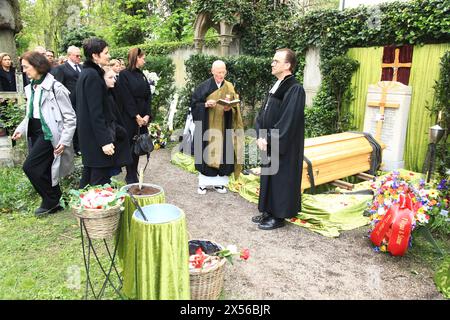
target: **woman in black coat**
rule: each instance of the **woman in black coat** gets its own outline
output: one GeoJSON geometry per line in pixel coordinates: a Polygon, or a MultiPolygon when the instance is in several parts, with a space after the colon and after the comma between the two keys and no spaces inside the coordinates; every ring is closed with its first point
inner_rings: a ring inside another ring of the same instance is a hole
{"type": "Polygon", "coordinates": [[[86,60],[82,71],[77,82],[76,93],[76,103],[77,125],[80,149],[82,154],[83,174],[80,183],[80,188],[84,188],[87,185],[102,185],[111,182],[111,169],[115,167],[114,156],[116,147],[114,141],[114,132],[110,125],[110,119],[107,118],[110,112],[107,89],[104,78],[104,70],[100,67],[108,65],[110,57],[108,51],[107,43],[101,39],[95,38],[91,38],[84,41],[83,45],[84,53],[86,60]]]}
{"type": "MultiPolygon", "coordinates": [[[[140,48],[134,48],[129,51],[128,58],[128,68],[120,72],[117,83],[121,107],[123,108],[123,116],[131,146],[133,137],[139,134],[148,133],[148,124],[151,119],[151,93],[148,81],[140,69],[145,65],[145,54],[140,48]]],[[[137,168],[138,168],[139,156],[132,154],[133,163],[127,167],[127,171],[126,180],[127,184],[138,183],[137,168]]]]}
{"type": "Polygon", "coordinates": [[[15,69],[12,65],[11,57],[7,54],[6,53],[2,53],[1,55],[0,53],[0,92],[2,91],[9,92],[13,92],[17,91],[16,84],[15,69]]]}
{"type": "Polygon", "coordinates": [[[105,114],[110,127],[114,129],[115,140],[115,152],[113,156],[115,166],[111,172],[111,176],[115,176],[121,172],[121,167],[132,164],[133,160],[131,154],[130,143],[122,115],[118,108],[115,85],[116,81],[116,74],[112,67],[104,67],[105,74],[104,75],[104,79],[107,87],[108,97],[109,112],[105,114]]]}

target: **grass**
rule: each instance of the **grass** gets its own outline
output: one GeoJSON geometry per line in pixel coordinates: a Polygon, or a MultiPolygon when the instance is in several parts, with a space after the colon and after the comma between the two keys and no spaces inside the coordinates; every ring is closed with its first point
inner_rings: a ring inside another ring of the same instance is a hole
{"type": "MultiPolygon", "coordinates": [[[[86,276],[83,259],[80,232],[76,219],[67,211],[39,219],[30,214],[0,214],[0,271],[0,299],[83,299],[84,293],[86,276]]],[[[94,260],[91,260],[92,269],[90,274],[94,281],[94,285],[97,290],[101,287],[102,275],[100,269],[95,264],[94,260]]],[[[110,286],[105,293],[105,299],[113,299],[117,297],[110,286]]],[[[105,257],[105,252],[100,251],[101,256],[105,257]]],[[[102,262],[106,265],[107,261],[103,258],[102,262]]]]}

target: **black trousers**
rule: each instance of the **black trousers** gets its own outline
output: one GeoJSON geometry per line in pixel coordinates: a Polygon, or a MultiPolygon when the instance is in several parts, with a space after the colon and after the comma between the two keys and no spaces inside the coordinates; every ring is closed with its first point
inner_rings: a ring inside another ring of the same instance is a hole
{"type": "Polygon", "coordinates": [[[51,177],[51,168],[54,158],[54,149],[50,141],[45,140],[41,127],[40,119],[30,119],[28,128],[29,144],[29,153],[23,165],[23,170],[29,179],[31,183],[42,199],[41,208],[50,209],[58,205],[62,194],[59,185],[52,186],[51,177]]]}
{"type": "Polygon", "coordinates": [[[83,189],[88,185],[92,186],[97,185],[111,184],[111,169],[110,167],[102,168],[86,167],[86,165],[83,169],[82,176],[80,183],[80,189],[83,189]]]}
{"type": "Polygon", "coordinates": [[[125,179],[127,184],[137,183],[139,182],[137,173],[139,160],[139,156],[136,156],[133,152],[132,155],[133,163],[129,165],[126,166],[126,171],[127,171],[125,179]]]}

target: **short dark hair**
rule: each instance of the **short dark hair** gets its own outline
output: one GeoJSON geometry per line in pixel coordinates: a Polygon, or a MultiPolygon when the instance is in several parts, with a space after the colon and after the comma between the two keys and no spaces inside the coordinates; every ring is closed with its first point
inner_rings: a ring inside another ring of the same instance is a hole
{"type": "Polygon", "coordinates": [[[142,56],[145,55],[145,52],[139,48],[131,48],[128,54],[128,65],[127,69],[131,71],[135,70],[136,68],[137,58],[142,56]]]}
{"type": "Polygon", "coordinates": [[[51,69],[51,65],[50,63],[45,56],[40,53],[36,51],[28,51],[22,56],[22,60],[27,60],[30,65],[34,67],[39,74],[43,75],[48,73],[51,69]]]}
{"type": "Polygon", "coordinates": [[[49,52],[53,54],[54,57],[55,53],[55,52],[51,50],[46,50],[46,53],[49,52]]]}
{"type": "Polygon", "coordinates": [[[83,45],[82,45],[84,53],[86,60],[92,61],[93,59],[92,55],[95,54],[100,54],[108,45],[105,41],[99,38],[94,37],[83,40],[83,45]]]}
{"type": "Polygon", "coordinates": [[[288,48],[280,48],[282,49],[277,49],[276,52],[286,52],[286,62],[289,63],[290,63],[290,70],[293,74],[297,65],[297,59],[296,55],[294,51],[288,48]]]}

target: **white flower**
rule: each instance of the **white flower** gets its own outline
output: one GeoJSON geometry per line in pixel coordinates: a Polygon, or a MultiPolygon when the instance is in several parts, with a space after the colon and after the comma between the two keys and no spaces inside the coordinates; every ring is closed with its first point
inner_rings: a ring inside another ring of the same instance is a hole
{"type": "Polygon", "coordinates": [[[428,223],[428,220],[425,214],[421,213],[420,212],[417,216],[417,220],[421,223],[428,223]]]}
{"type": "Polygon", "coordinates": [[[380,206],[378,209],[378,210],[377,214],[381,216],[385,214],[386,213],[386,209],[385,211],[384,207],[380,206]]]}
{"type": "Polygon", "coordinates": [[[237,254],[239,253],[236,245],[228,245],[226,248],[226,250],[229,250],[231,254],[237,254]]]}
{"type": "Polygon", "coordinates": [[[157,95],[156,88],[157,84],[160,79],[160,77],[154,72],[149,72],[148,70],[144,70],[143,73],[147,79],[148,83],[149,82],[151,93],[157,95]]]}
{"type": "Polygon", "coordinates": [[[422,197],[422,198],[427,196],[427,191],[425,189],[421,189],[420,191],[419,189],[419,196],[422,197]]]}

